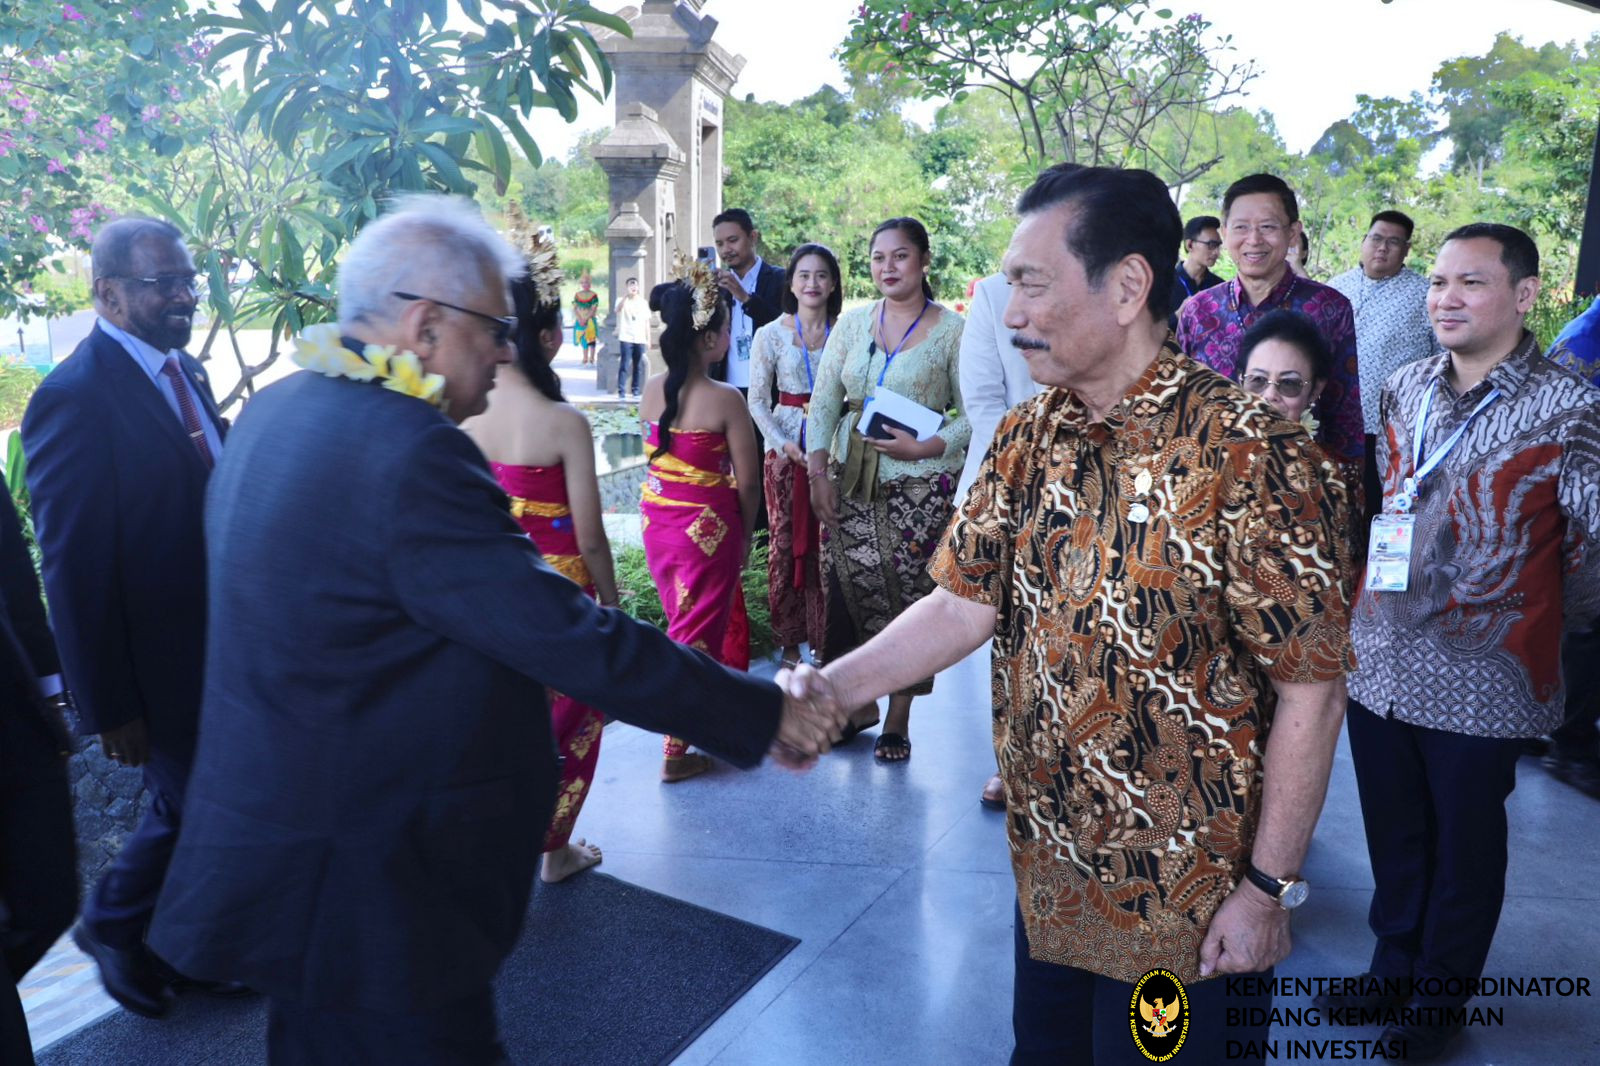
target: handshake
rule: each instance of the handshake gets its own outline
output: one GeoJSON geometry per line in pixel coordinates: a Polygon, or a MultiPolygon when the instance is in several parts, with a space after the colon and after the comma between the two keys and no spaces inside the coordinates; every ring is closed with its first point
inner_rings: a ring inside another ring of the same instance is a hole
{"type": "Polygon", "coordinates": [[[782,713],[777,734],[769,751],[770,756],[781,765],[794,770],[808,769],[839,740],[849,723],[850,709],[840,700],[833,684],[822,672],[803,663],[795,668],[780,670],[775,679],[784,694],[782,713]]]}

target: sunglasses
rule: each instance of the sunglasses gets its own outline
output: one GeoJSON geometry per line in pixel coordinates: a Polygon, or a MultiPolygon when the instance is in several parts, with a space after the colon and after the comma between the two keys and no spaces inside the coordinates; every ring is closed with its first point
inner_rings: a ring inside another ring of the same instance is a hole
{"type": "Polygon", "coordinates": [[[1274,378],[1262,373],[1247,373],[1241,380],[1242,387],[1251,394],[1260,395],[1270,386],[1274,386],[1280,396],[1286,399],[1296,399],[1311,384],[1298,376],[1274,378]]]}
{"type": "Polygon", "coordinates": [[[497,345],[508,345],[518,330],[518,320],[515,315],[495,316],[433,298],[403,291],[395,291],[390,294],[400,300],[411,301],[423,300],[464,313],[494,325],[493,338],[497,345]]]}

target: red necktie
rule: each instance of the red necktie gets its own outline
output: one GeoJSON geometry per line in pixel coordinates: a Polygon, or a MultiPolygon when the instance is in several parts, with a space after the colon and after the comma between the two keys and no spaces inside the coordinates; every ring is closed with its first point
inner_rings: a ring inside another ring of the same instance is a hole
{"type": "Polygon", "coordinates": [[[214,466],[214,460],[192,397],[176,356],[168,355],[162,368],[162,373],[167,376],[173,389],[185,430],[196,448],[205,467],[209,470],[214,466]]]}

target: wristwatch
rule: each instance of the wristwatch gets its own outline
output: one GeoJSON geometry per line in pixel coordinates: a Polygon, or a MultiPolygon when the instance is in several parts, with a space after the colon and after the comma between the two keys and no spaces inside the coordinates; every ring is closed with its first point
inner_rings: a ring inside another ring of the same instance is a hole
{"type": "Polygon", "coordinates": [[[1261,871],[1251,863],[1247,863],[1244,872],[1245,878],[1287,910],[1295,909],[1305,902],[1309,894],[1309,884],[1299,877],[1274,878],[1261,871]]]}

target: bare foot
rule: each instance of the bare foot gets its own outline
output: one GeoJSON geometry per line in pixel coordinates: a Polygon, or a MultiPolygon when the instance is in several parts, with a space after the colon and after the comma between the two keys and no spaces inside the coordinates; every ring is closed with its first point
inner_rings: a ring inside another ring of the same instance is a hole
{"type": "Polygon", "coordinates": [[[661,773],[661,780],[666,783],[674,783],[700,774],[710,769],[712,763],[708,756],[698,753],[688,753],[682,756],[664,758],[661,773]]]}
{"type": "Polygon", "coordinates": [[[560,849],[543,854],[541,880],[547,883],[557,883],[602,862],[602,854],[598,846],[588,844],[582,837],[560,849]]]}

